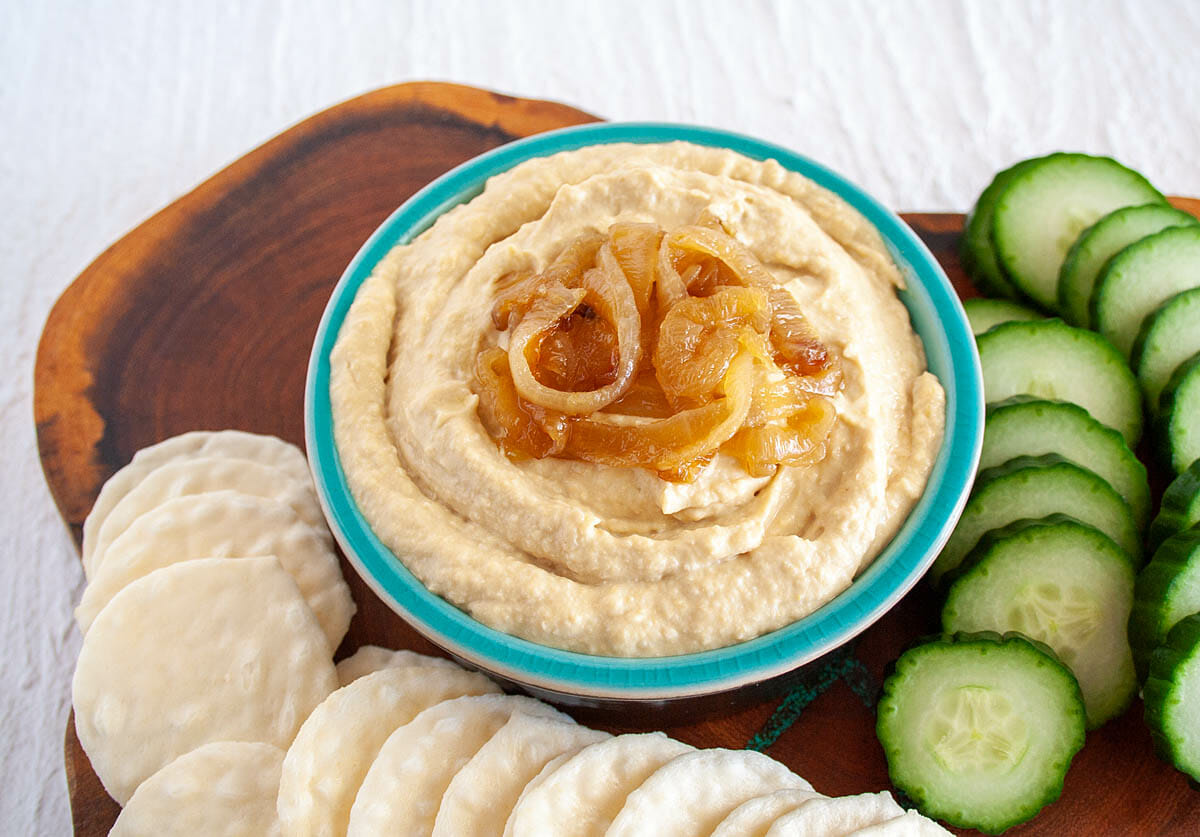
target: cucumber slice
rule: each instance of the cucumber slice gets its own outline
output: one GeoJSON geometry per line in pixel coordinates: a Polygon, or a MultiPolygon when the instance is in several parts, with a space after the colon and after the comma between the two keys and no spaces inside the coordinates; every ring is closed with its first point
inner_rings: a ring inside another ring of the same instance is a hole
{"type": "Polygon", "coordinates": [[[1200,352],[1183,363],[1172,375],[1164,389],[1161,398],[1161,431],[1160,436],[1164,450],[1164,457],[1170,464],[1175,473],[1181,473],[1200,457],[1200,352]]]}
{"type": "Polygon", "coordinates": [[[1021,455],[1035,456],[1056,453],[1104,478],[1130,505],[1138,531],[1144,531],[1150,512],[1150,494],[1146,468],[1128,447],[1120,433],[1101,424],[1078,405],[1034,399],[1026,396],[1016,396],[988,407],[979,469],[992,468],[1021,455]]]}
{"type": "Polygon", "coordinates": [[[1055,513],[1064,514],[1095,527],[1113,539],[1136,562],[1140,562],[1140,541],[1129,504],[1101,477],[1057,455],[1046,455],[1037,457],[1020,457],[981,473],[956,527],[930,570],[930,578],[937,583],[949,571],[956,568],[987,532],[1024,519],[1035,519],[1055,513]]]}
{"type": "Polygon", "coordinates": [[[1200,286],[1200,224],[1168,229],[1132,244],[1110,259],[1098,278],[1091,301],[1092,325],[1108,338],[1124,355],[1129,356],[1144,321],[1158,306],[1177,293],[1200,286]]]}
{"type": "Polygon", "coordinates": [[[1026,321],[1043,319],[1042,315],[1022,305],[1008,300],[1000,299],[973,298],[964,301],[963,306],[974,335],[978,336],[999,324],[1011,321],[1026,321]]]}
{"type": "Polygon", "coordinates": [[[892,782],[910,797],[923,814],[960,826],[995,834],[1026,820],[1060,796],[1064,776],[1085,737],[1085,711],[1077,682],[1047,647],[1018,635],[960,634],[930,641],[904,652],[885,681],[877,713],[877,735],[884,749],[892,782]]]}
{"type": "Polygon", "coordinates": [[[1141,393],[1136,381],[1122,356],[1103,338],[1093,332],[1068,326],[1059,319],[1032,322],[1012,322],[999,325],[977,338],[987,402],[996,402],[1021,394],[1078,404],[1100,422],[1121,432],[1130,447],[1134,448],[1142,433],[1141,393]]]}
{"type": "Polygon", "coordinates": [[[1164,198],[1144,177],[1109,158],[1069,153],[1056,153],[1034,161],[1014,174],[995,205],[992,230],[992,239],[998,263],[1016,287],[1046,309],[1053,310],[1057,307],[1059,273],[1068,250],[1082,231],[1110,212],[1121,207],[1165,202],[1164,198]]]}
{"type": "Polygon", "coordinates": [[[1163,643],[1168,632],[1183,617],[1200,611],[1200,529],[1187,529],[1165,540],[1137,578],[1133,610],[1129,623],[1129,635],[1139,680],[1146,677],[1151,655],[1154,649],[1163,643]]]}
{"type": "Polygon", "coordinates": [[[1200,460],[1196,460],[1169,484],[1162,497],[1158,514],[1149,528],[1148,541],[1148,551],[1155,551],[1167,538],[1192,526],[1200,521],[1200,460]]]}
{"type": "Polygon", "coordinates": [[[1161,392],[1173,372],[1192,355],[1200,352],[1200,287],[1174,295],[1145,319],[1131,352],[1131,362],[1143,391],[1147,404],[1153,412],[1158,409],[1161,392]]]}
{"type": "Polygon", "coordinates": [[[1200,614],[1194,614],[1183,619],[1170,630],[1164,644],[1152,654],[1148,678],[1144,687],[1145,719],[1155,741],[1156,748],[1162,757],[1195,781],[1200,782],[1200,614]]]}
{"type": "Polygon", "coordinates": [[[1121,250],[1139,240],[1168,228],[1198,223],[1191,214],[1162,203],[1153,203],[1145,205],[1121,208],[1106,215],[1082,233],[1068,252],[1059,275],[1057,291],[1059,310],[1067,321],[1081,327],[1090,327],[1090,300],[1097,277],[1108,260],[1121,250]]]}
{"type": "Polygon", "coordinates": [[[1126,630],[1134,594],[1134,569],[1128,555],[1101,531],[1061,514],[1040,519],[1021,521],[984,536],[953,577],[941,615],[944,632],[1016,631],[1048,645],[1077,678],[1086,707],[1088,727],[1093,729],[1122,713],[1131,704],[1136,688],[1133,659],[1126,630]]]}
{"type": "Polygon", "coordinates": [[[1009,168],[999,172],[981,194],[975,205],[966,217],[960,254],[965,269],[979,290],[986,295],[1015,300],[1021,298],[1021,294],[1003,272],[997,261],[991,240],[994,207],[1015,173],[1027,166],[1030,161],[1022,161],[1009,168]]]}

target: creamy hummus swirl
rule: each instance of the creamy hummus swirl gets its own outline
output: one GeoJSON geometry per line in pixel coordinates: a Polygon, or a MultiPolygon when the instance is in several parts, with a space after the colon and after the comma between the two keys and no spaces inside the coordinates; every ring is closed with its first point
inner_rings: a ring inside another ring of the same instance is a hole
{"type": "Polygon", "coordinates": [[[844,590],[894,534],[923,489],[943,433],[945,403],[942,387],[926,370],[923,349],[895,292],[902,280],[874,227],[836,196],[772,161],[758,162],[726,150],[675,143],[659,145],[604,144],[526,162],[489,181],[482,194],[445,214],[413,243],[391,250],[364,283],[351,306],[331,356],[331,393],[335,439],[352,493],[376,534],[426,586],[488,626],[547,645],[601,655],[652,656],[692,652],[744,641],[802,618],[844,590]],[[620,222],[652,222],[668,228],[692,222],[707,209],[794,295],[820,340],[841,355],[845,379],[825,460],[809,467],[782,467],[771,477],[750,478],[731,458],[719,457],[691,484],[667,483],[648,471],[559,459],[510,461],[481,425],[471,384],[474,360],[481,348],[504,343],[489,319],[499,279],[518,269],[542,270],[568,242],[620,222]]]}

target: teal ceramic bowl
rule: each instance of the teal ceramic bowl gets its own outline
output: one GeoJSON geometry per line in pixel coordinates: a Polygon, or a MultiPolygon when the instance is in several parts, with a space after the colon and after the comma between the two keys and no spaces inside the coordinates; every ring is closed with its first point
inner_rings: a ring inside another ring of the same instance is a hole
{"type": "Polygon", "coordinates": [[[855,185],[821,165],[787,149],[741,135],[705,128],[655,123],[601,123],[555,131],[508,144],[473,159],[435,180],[399,207],[366,242],[348,266],[331,297],[318,330],[308,372],[305,411],[307,449],[319,495],[334,534],[354,567],[383,601],[429,640],[467,663],[542,696],[569,702],[599,705],[632,701],[656,702],[723,694],[779,678],[849,641],[894,606],[930,566],[961,512],[978,462],[984,416],[981,374],[973,337],[958,298],[931,253],[904,222],[855,185]],[[929,369],[939,378],[947,395],[944,440],[924,493],[893,540],[847,590],[814,613],[779,630],[733,646],[687,655],[641,659],[591,656],[541,645],[488,628],[428,590],[373,533],[350,493],[333,438],[329,392],[329,356],[350,305],[362,283],[390,248],[413,240],[442,213],[480,193],[487,179],[525,160],[590,145],[621,142],[656,143],[678,140],[726,148],[758,160],[771,158],[840,195],[877,227],[908,282],[901,298],[924,345],[929,369]]]}

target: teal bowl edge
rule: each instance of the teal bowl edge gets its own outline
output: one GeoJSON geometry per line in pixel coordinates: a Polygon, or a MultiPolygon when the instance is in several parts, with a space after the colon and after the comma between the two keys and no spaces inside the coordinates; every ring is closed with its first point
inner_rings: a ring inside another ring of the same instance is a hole
{"type": "Polygon", "coordinates": [[[500,146],[452,169],[410,197],[374,232],[350,262],[333,291],[318,328],[306,378],[305,431],[308,454],[319,497],[334,534],[357,571],[380,598],[429,640],[471,663],[513,681],[561,693],[609,699],[658,700],[714,694],[776,677],[815,659],[854,638],[895,605],[931,565],[961,513],[979,460],[984,411],[982,378],[974,340],[960,302],[943,270],[925,245],[897,215],[832,170],[791,150],[743,135],[709,128],[663,123],[597,123],[549,132],[500,146]],[[943,442],[922,495],[895,536],[852,585],[820,609],[787,626],[749,641],[717,649],[672,657],[628,658],[594,656],[540,645],[485,626],[426,589],[374,534],[352,498],[333,438],[329,388],[329,355],[356,292],[388,250],[414,239],[445,212],[481,193],[487,179],[529,159],[600,143],[656,143],[675,141],[727,148],[757,160],[773,159],[839,195],[877,227],[908,284],[898,293],[925,348],[927,364],[946,390],[946,419],[943,442]]]}

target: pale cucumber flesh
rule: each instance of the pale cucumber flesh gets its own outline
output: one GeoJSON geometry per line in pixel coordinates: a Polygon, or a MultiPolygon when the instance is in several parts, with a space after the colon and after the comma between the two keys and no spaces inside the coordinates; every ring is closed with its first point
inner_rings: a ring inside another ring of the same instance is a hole
{"type": "Polygon", "coordinates": [[[1018,288],[1047,310],[1056,310],[1058,305],[1058,277],[1067,252],[1081,232],[1112,211],[1123,207],[1164,201],[1163,196],[1140,175],[1110,159],[1077,154],[1053,154],[1017,172],[994,207],[993,241],[999,265],[1018,288]]]}
{"type": "Polygon", "coordinates": [[[886,680],[878,711],[877,733],[886,753],[892,782],[916,802],[920,812],[963,827],[978,827],[992,834],[1029,818],[1060,794],[1063,777],[1084,736],[1083,709],[1076,681],[1059,662],[1023,638],[993,636],[989,638],[958,635],[912,648],[897,661],[894,673],[886,680]]]}
{"type": "Polygon", "coordinates": [[[1023,305],[1003,299],[974,298],[964,301],[963,306],[973,333],[977,336],[1004,322],[1017,321],[1026,321],[1042,319],[1042,315],[1023,305]]]}
{"type": "Polygon", "coordinates": [[[1146,469],[1126,444],[1121,434],[1099,423],[1078,405],[1061,402],[1015,399],[998,405],[988,411],[979,466],[981,470],[995,467],[1021,455],[1034,456],[1055,453],[1095,473],[1106,481],[1129,503],[1139,530],[1144,529],[1150,512],[1150,494],[1146,469]]]}
{"type": "Polygon", "coordinates": [[[1132,449],[1142,433],[1141,390],[1122,356],[1103,338],[1093,332],[1069,326],[1059,320],[1043,320],[1035,322],[1010,322],[995,327],[977,339],[987,402],[993,403],[1018,395],[1028,395],[1047,400],[1065,401],[1079,405],[1100,422],[1121,432],[1132,449]]]}
{"type": "Polygon", "coordinates": [[[1161,392],[1176,369],[1192,355],[1200,352],[1200,288],[1194,288],[1173,296],[1147,317],[1135,342],[1131,362],[1144,393],[1146,402],[1153,411],[1158,409],[1161,392]]]}
{"type": "Polygon", "coordinates": [[[1092,299],[1092,319],[1095,328],[1106,337],[1127,357],[1131,354],[1134,342],[1146,318],[1160,305],[1175,294],[1200,286],[1200,226],[1187,226],[1169,229],[1144,239],[1123,250],[1108,263],[1098,280],[1092,299]]]}
{"type": "Polygon", "coordinates": [[[1196,224],[1197,220],[1194,216],[1165,204],[1155,203],[1139,206],[1122,208],[1105,216],[1082,234],[1069,251],[1060,272],[1058,290],[1060,311],[1068,322],[1081,327],[1090,327],[1090,301],[1098,275],[1108,260],[1124,248],[1147,236],[1171,227],[1196,224]]]}
{"type": "Polygon", "coordinates": [[[1128,504],[1103,480],[1093,473],[1065,461],[1053,465],[1019,467],[994,477],[983,474],[965,508],[957,526],[929,572],[935,582],[957,567],[985,533],[1023,519],[1037,519],[1052,514],[1063,514],[1099,529],[1136,560],[1140,560],[1141,542],[1128,504]]]}
{"type": "Polygon", "coordinates": [[[1095,728],[1124,711],[1133,698],[1136,686],[1133,658],[1126,632],[1135,587],[1132,566],[1116,544],[1095,530],[1070,521],[1035,523],[980,547],[983,554],[970,556],[975,561],[950,587],[942,615],[943,629],[949,632],[991,630],[999,632],[1016,631],[1047,644],[1078,678],[1086,707],[1089,727],[1095,728]]]}

